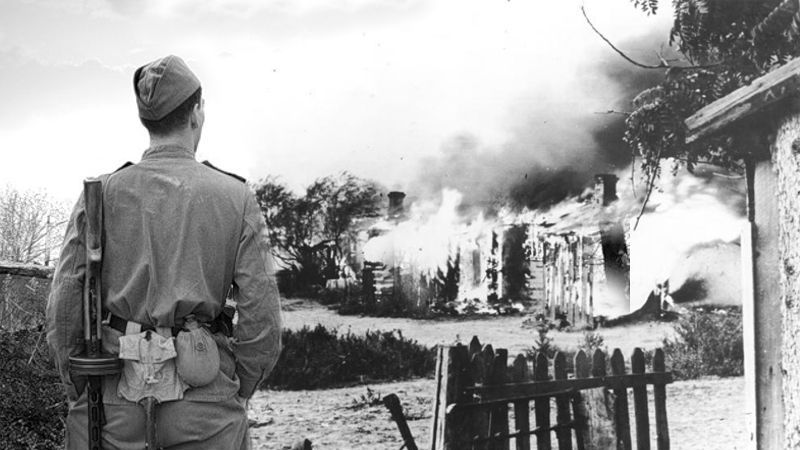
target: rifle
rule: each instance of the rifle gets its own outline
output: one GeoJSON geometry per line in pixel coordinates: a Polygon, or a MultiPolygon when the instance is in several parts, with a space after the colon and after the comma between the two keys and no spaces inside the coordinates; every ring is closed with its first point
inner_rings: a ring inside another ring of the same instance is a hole
{"type": "Polygon", "coordinates": [[[102,376],[120,373],[120,361],[118,356],[102,352],[102,303],[101,286],[103,209],[102,204],[102,182],[94,177],[84,181],[84,194],[86,225],[85,233],[86,253],[86,276],[84,281],[83,304],[84,352],[80,355],[70,357],[70,370],[74,376],[88,376],[87,388],[88,432],[89,450],[102,450],[102,426],[105,419],[103,412],[102,391],[102,376]]]}

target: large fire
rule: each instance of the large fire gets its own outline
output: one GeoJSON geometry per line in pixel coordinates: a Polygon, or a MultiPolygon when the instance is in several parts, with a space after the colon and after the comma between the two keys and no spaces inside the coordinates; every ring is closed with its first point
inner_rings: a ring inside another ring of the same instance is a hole
{"type": "Polygon", "coordinates": [[[456,190],[444,188],[439,199],[413,202],[403,215],[382,220],[368,229],[362,249],[363,260],[402,271],[411,281],[430,280],[458,267],[456,300],[463,304],[473,302],[488,311],[489,298],[515,297],[508,300],[519,305],[525,300],[552,302],[553,298],[577,302],[579,311],[590,302],[593,316],[612,317],[627,313],[640,307],[654,287],[668,279],[690,249],[700,244],[715,241],[736,242],[741,228],[743,197],[739,181],[695,176],[683,173],[676,176],[664,175],[648,203],[647,209],[635,226],[642,202],[642,187],[636,197],[631,181],[619,182],[612,199],[604,203],[602,190],[587,190],[584,194],[561,202],[545,210],[514,210],[506,207],[490,218],[482,213],[468,217],[461,213],[463,196],[456,190]],[[514,269],[511,265],[515,251],[522,256],[516,263],[524,266],[524,285],[518,293],[513,286],[514,269]],[[626,273],[624,282],[612,276],[617,258],[626,273]],[[623,245],[614,247],[613,234],[618,233],[623,245]]]}

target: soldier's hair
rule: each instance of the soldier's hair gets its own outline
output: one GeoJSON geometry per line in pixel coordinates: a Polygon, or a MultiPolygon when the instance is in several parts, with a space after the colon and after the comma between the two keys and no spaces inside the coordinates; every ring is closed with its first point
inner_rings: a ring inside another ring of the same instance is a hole
{"type": "Polygon", "coordinates": [[[141,122],[150,133],[157,136],[164,136],[169,134],[186,126],[188,122],[194,106],[200,103],[202,94],[202,88],[198,88],[195,92],[175,109],[160,120],[148,120],[140,117],[141,122]]]}

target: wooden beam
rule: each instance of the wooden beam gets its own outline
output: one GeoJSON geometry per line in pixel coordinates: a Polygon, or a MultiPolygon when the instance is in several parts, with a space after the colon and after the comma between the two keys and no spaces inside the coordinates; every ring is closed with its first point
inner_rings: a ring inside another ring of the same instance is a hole
{"type": "MultiPolygon", "coordinates": [[[[749,221],[743,225],[741,237],[741,271],[743,341],[744,353],[745,401],[743,406],[745,418],[747,442],[742,444],[746,449],[751,450],[756,448],[756,432],[757,410],[756,404],[757,392],[756,369],[756,355],[757,357],[755,310],[756,310],[754,276],[755,272],[754,263],[753,223],[749,221]]],[[[752,197],[752,192],[747,194],[752,197]]]]}
{"type": "Polygon", "coordinates": [[[563,395],[574,391],[604,387],[615,389],[621,389],[658,384],[668,384],[673,382],[672,372],[658,373],[651,372],[642,374],[610,375],[588,378],[581,378],[562,380],[536,381],[496,385],[487,385],[475,387],[468,387],[464,390],[467,397],[475,400],[455,405],[449,404],[450,409],[480,406],[497,403],[503,403],[563,395]]]}
{"type": "Polygon", "coordinates": [[[800,58],[798,58],[755,80],[751,83],[704,107],[688,118],[684,122],[688,130],[685,142],[690,143],[719,131],[724,128],[769,106],[780,100],[798,94],[800,87],[800,58]]]}
{"type": "Polygon", "coordinates": [[[769,449],[784,448],[784,414],[782,374],[783,327],[779,325],[783,322],[782,272],[780,207],[778,198],[779,184],[777,169],[769,160],[756,163],[754,174],[754,183],[755,222],[753,238],[754,258],[754,304],[753,315],[754,327],[756,407],[757,413],[756,428],[758,449],[769,449]]]}
{"type": "Polygon", "coordinates": [[[51,278],[55,268],[51,267],[31,264],[27,264],[8,262],[0,262],[0,274],[5,275],[12,275],[39,278],[51,278]]]}

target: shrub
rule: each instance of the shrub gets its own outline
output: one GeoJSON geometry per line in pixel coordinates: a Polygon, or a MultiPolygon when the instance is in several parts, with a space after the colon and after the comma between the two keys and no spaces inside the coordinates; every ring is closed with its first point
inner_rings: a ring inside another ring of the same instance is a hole
{"type": "Polygon", "coordinates": [[[283,330],[283,350],[276,366],[264,384],[265,387],[284,389],[318,389],[358,382],[380,380],[385,381],[432,375],[435,359],[434,351],[404,337],[400,331],[367,331],[365,335],[355,335],[349,332],[340,335],[336,329],[329,329],[317,324],[315,328],[305,327],[299,330],[283,330]]]}
{"type": "Polygon", "coordinates": [[[680,379],[691,379],[706,375],[724,376],[739,376],[744,373],[742,323],[741,310],[732,308],[709,311],[697,310],[683,315],[675,326],[676,337],[672,339],[664,339],[663,346],[665,355],[676,377],[680,379]]]}
{"type": "Polygon", "coordinates": [[[600,333],[591,331],[584,331],[582,338],[579,343],[578,349],[584,351],[590,358],[596,350],[600,350],[608,355],[609,353],[608,349],[605,343],[604,338],[600,333]]]}
{"type": "Polygon", "coordinates": [[[64,427],[62,419],[66,414],[65,395],[53,363],[48,354],[41,327],[13,332],[0,331],[0,412],[0,423],[3,424],[0,433],[0,449],[52,449],[61,448],[63,439],[64,427]]]}
{"type": "MultiPolygon", "coordinates": [[[[32,276],[4,274],[0,278],[0,329],[7,331],[13,331],[37,327],[44,319],[44,312],[51,281],[49,279],[32,276]]],[[[47,272],[50,268],[41,268],[41,272],[47,272]]]]}
{"type": "Polygon", "coordinates": [[[531,360],[535,359],[537,353],[544,353],[550,360],[554,357],[556,352],[562,351],[554,345],[553,338],[549,335],[549,331],[555,327],[555,324],[543,315],[537,315],[535,319],[526,319],[523,323],[523,327],[530,328],[535,328],[537,335],[533,344],[526,352],[527,358],[531,360]]]}

